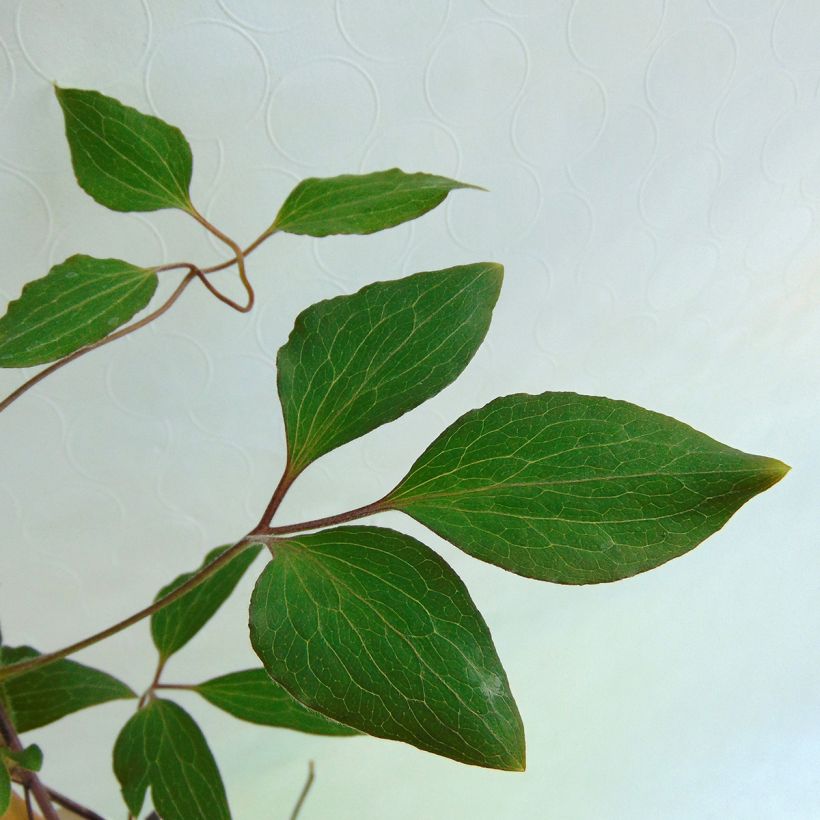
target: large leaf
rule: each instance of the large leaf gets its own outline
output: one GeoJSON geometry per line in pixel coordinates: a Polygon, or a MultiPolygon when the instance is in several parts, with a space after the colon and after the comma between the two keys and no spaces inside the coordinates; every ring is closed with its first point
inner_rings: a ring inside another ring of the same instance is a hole
{"type": "Polygon", "coordinates": [[[359,734],[356,730],[331,720],[304,706],[270,678],[264,669],[250,669],[221,676],[196,685],[195,690],[213,705],[242,720],[263,725],[281,727],[316,734],[346,736],[359,734]]]}
{"type": "Polygon", "coordinates": [[[310,306],[298,316],[288,341],[277,354],[278,386],[285,420],[291,474],[296,474],[319,456],[394,419],[438,393],[463,371],[485,336],[502,281],[503,267],[493,263],[478,263],[438,271],[418,273],[402,279],[371,284],[350,296],[341,296],[310,306]]]}
{"type": "Polygon", "coordinates": [[[392,227],[420,216],[438,206],[452,190],[478,187],[439,176],[423,173],[406,173],[397,168],[360,175],[344,175],[328,178],[308,178],[299,183],[285,201],[278,214],[272,228],[295,234],[304,234],[320,237],[336,234],[368,234],[392,227]]]}
{"type": "Polygon", "coordinates": [[[251,642],[269,674],[298,700],[314,710],[371,735],[401,741],[462,762],[505,770],[524,770],[524,729],[488,629],[459,577],[436,553],[407,535],[384,529],[358,526],[329,530],[276,543],[275,556],[260,576],[250,603],[251,642]]]}
{"type": "Polygon", "coordinates": [[[121,787],[124,800],[131,814],[139,816],[149,785],[155,810],[165,820],[223,820],[231,818],[226,796],[219,771],[202,732],[192,718],[180,707],[171,701],[156,699],[140,710],[127,722],[116,740],[113,755],[114,770],[121,787]]]}
{"type": "Polygon", "coordinates": [[[626,402],[567,393],[546,393],[539,395],[518,394],[500,398],[459,418],[428,447],[396,489],[383,502],[383,506],[402,510],[466,552],[521,575],[566,584],[610,582],[649,570],[689,551],[721,527],[741,505],[782,478],[789,468],[777,460],[745,453],[722,444],[676,420],[626,402]]]}
{"type": "Polygon", "coordinates": [[[140,112],[96,91],[56,88],[55,92],[64,114],[66,135],[69,144],[74,172],[81,187],[100,204],[117,211],[150,211],[167,208],[190,209],[189,189],[192,173],[192,154],[189,144],[180,130],[155,117],[140,112]]]}
{"type": "Polygon", "coordinates": [[[9,304],[7,312],[0,320],[0,367],[27,367],[59,359],[86,345],[102,339],[148,304],[157,286],[157,275],[153,269],[140,268],[118,259],[99,259],[84,255],[74,255],[51,269],[47,275],[24,286],[21,297],[9,304]]]}
{"type": "MultiPolygon", "coordinates": [[[[241,552],[204,582],[174,602],[151,615],[151,630],[153,641],[162,658],[166,659],[179,650],[197,634],[230,595],[246,570],[258,555],[262,545],[253,545],[241,552]]],[[[211,563],[231,545],[216,547],[208,553],[197,570],[180,575],[160,590],[155,600],[162,598],[184,583],[203,567],[211,563]]]]}
{"type": "MultiPolygon", "coordinates": [[[[16,676],[0,684],[0,699],[18,732],[23,732],[43,726],[79,710],[113,700],[136,697],[133,691],[123,683],[104,672],[67,659],[61,659],[44,666],[16,676]]],[[[2,646],[0,650],[0,667],[37,657],[40,653],[28,646],[14,647],[2,646]]]]}

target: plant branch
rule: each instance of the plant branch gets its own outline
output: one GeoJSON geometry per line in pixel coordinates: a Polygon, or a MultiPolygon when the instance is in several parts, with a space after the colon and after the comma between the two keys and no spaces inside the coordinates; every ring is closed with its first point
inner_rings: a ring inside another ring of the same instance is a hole
{"type": "Polygon", "coordinates": [[[80,817],[90,820],[104,820],[106,819],[92,810],[78,803],[72,799],[51,788],[46,786],[45,788],[51,801],[69,810],[80,817]]]}
{"type": "Polygon", "coordinates": [[[169,310],[197,275],[193,272],[189,272],[165,302],[157,309],[140,320],[110,334],[97,342],[82,347],[65,357],[50,365],[25,382],[0,403],[0,413],[25,393],[45,378],[78,358],[111,342],[124,337],[146,326],[169,310]]]}
{"type": "Polygon", "coordinates": [[[157,683],[153,688],[161,690],[174,690],[195,691],[196,686],[192,684],[184,684],[162,683],[157,683]]]}
{"type": "Polygon", "coordinates": [[[266,531],[269,527],[272,519],[278,509],[288,490],[299,474],[292,472],[289,466],[286,466],[282,476],[275,490],[269,503],[255,529],[258,531],[266,531]]]}
{"type": "Polygon", "coordinates": [[[312,760],[308,762],[308,776],[295,806],[290,816],[290,820],[297,820],[298,816],[312,786],[315,780],[315,770],[314,763],[312,760]]]}
{"type": "Polygon", "coordinates": [[[246,306],[235,306],[241,312],[249,312],[253,307],[255,300],[254,291],[247,277],[245,266],[245,256],[243,251],[236,242],[207,220],[192,204],[187,212],[207,230],[229,247],[234,253],[240,279],[247,293],[248,299],[246,306]]]}
{"type": "Polygon", "coordinates": [[[384,498],[380,500],[346,512],[295,524],[272,527],[258,528],[259,532],[272,536],[278,536],[337,525],[391,509],[384,502],[384,498]]]}
{"type": "Polygon", "coordinates": [[[177,600],[202,583],[252,544],[257,543],[266,538],[267,533],[251,533],[222,553],[213,561],[191,577],[187,581],[147,607],[125,619],[89,637],[56,651],[0,668],[0,682],[56,661],[99,642],[120,632],[146,618],[177,600]]]}
{"type": "MultiPolygon", "coordinates": [[[[46,820],[60,820],[45,789],[36,772],[25,770],[18,770],[20,780],[32,793],[46,820]]],[[[0,705],[0,733],[8,747],[15,752],[23,751],[23,747],[11,721],[1,703],[0,705]]]]}

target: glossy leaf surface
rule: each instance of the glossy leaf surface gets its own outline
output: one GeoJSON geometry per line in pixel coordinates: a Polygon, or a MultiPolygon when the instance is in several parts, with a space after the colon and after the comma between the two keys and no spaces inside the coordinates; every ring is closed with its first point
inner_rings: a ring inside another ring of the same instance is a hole
{"type": "Polygon", "coordinates": [[[343,736],[357,735],[357,731],[327,718],[304,706],[270,678],[264,669],[249,669],[214,678],[198,685],[196,691],[215,706],[242,720],[258,724],[292,729],[308,733],[343,736]]]}
{"type": "Polygon", "coordinates": [[[192,156],[190,146],[181,131],[158,118],[140,112],[96,91],[58,88],[55,91],[64,115],[66,136],[69,144],[74,171],[79,185],[100,204],[117,211],[150,211],[168,208],[188,209],[190,205],[189,190],[192,173],[192,156]]]}
{"type": "Polygon", "coordinates": [[[721,527],[741,505],[782,478],[788,468],[775,459],[745,453],[722,444],[676,420],[626,402],[567,393],[546,393],[539,395],[518,394],[500,398],[459,418],[428,447],[384,504],[407,513],[471,555],[528,577],[569,584],[609,582],[644,572],[689,551],[721,527]]]}
{"type": "Polygon", "coordinates": [[[157,276],[153,269],[140,268],[118,259],[100,259],[83,255],[74,255],[51,269],[47,275],[25,285],[20,297],[9,304],[6,314],[0,320],[0,367],[26,367],[57,360],[108,335],[148,304],[157,286],[157,276]]]}
{"type": "MultiPolygon", "coordinates": [[[[23,732],[46,725],[76,711],[113,700],[136,697],[133,691],[123,683],[104,672],[67,659],[61,659],[47,665],[19,675],[0,683],[0,698],[18,732],[23,732]]],[[[37,657],[40,653],[28,646],[14,647],[2,646],[0,650],[0,665],[4,666],[37,657]]]]}
{"type": "Polygon", "coordinates": [[[290,467],[295,474],[323,454],[394,419],[441,391],[463,371],[485,336],[502,281],[503,269],[495,263],[478,263],[438,271],[418,273],[399,280],[373,283],[354,294],[323,301],[308,308],[298,316],[288,341],[277,354],[278,386],[285,420],[290,467]]]}
{"type": "MultiPolygon", "coordinates": [[[[151,615],[151,632],[154,643],[162,658],[166,659],[179,650],[197,634],[230,595],[247,569],[259,553],[261,545],[253,545],[240,553],[206,580],[181,598],[151,615]]],[[[180,575],[160,590],[155,600],[163,597],[181,585],[202,568],[214,561],[220,554],[231,546],[227,545],[215,548],[209,552],[198,569],[180,575]]]]}
{"type": "Polygon", "coordinates": [[[224,820],[230,816],[226,795],[219,771],[203,734],[193,719],[180,707],[171,701],[156,699],[140,710],[126,723],[115,743],[113,757],[114,770],[121,787],[124,800],[131,814],[139,816],[149,786],[155,810],[165,820],[224,820]]]}
{"type": "Polygon", "coordinates": [[[458,576],[435,552],[407,535],[375,527],[344,527],[290,539],[274,545],[275,557],[260,575],[250,603],[251,642],[269,674],[302,703],[330,717],[374,736],[407,742],[422,749],[466,763],[500,769],[524,769],[524,736],[520,717],[487,627],[458,576]]]}
{"type": "Polygon", "coordinates": [[[368,234],[392,227],[421,216],[439,205],[451,190],[477,187],[443,177],[424,173],[406,173],[397,168],[360,175],[344,175],[328,178],[308,178],[299,183],[287,198],[272,227],[286,232],[321,237],[336,234],[368,234]]]}

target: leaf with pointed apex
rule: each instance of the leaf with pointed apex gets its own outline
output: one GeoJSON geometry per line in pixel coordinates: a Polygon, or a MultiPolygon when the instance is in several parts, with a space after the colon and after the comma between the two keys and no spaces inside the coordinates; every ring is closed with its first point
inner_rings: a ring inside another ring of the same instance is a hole
{"type": "Polygon", "coordinates": [[[439,205],[452,190],[461,189],[485,190],[478,187],[440,176],[424,173],[406,173],[397,168],[359,175],[344,175],[328,178],[308,178],[299,183],[285,201],[271,229],[317,237],[340,234],[368,234],[383,230],[417,218],[439,205]]]}
{"type": "Polygon", "coordinates": [[[287,343],[279,350],[277,360],[279,393],[285,421],[291,475],[295,475],[321,455],[395,419],[441,391],[462,372],[485,337],[501,285],[503,268],[495,263],[477,263],[438,271],[418,273],[398,280],[373,283],[354,294],[319,302],[299,314],[287,343]]]}
{"type": "MultiPolygon", "coordinates": [[[[104,672],[67,659],[60,659],[42,667],[18,675],[0,683],[0,701],[6,709],[17,731],[23,732],[46,725],[76,711],[117,699],[136,698],[135,693],[125,684],[104,672]]],[[[40,653],[28,646],[13,647],[3,646],[0,650],[0,667],[38,657],[40,653]]]]}
{"type": "Polygon", "coordinates": [[[191,209],[189,190],[192,173],[192,154],[189,144],[181,131],[156,117],[144,114],[96,91],[55,87],[55,92],[63,112],[73,167],[79,185],[100,204],[117,211],[151,211],[168,208],[191,209]]]}
{"type": "Polygon", "coordinates": [[[42,768],[43,758],[43,754],[41,749],[37,744],[32,744],[16,752],[12,751],[4,747],[0,749],[0,754],[3,754],[8,759],[21,768],[29,771],[38,772],[42,768]]]}
{"type": "Polygon", "coordinates": [[[437,554],[411,537],[391,530],[359,526],[332,529],[275,543],[275,556],[260,576],[252,596],[250,610],[251,642],[270,676],[307,707],[374,736],[407,742],[421,749],[470,764],[506,770],[524,770],[524,737],[522,723],[489,631],[460,578],[437,554]]]}
{"type": "Polygon", "coordinates": [[[158,281],[155,270],[138,267],[117,259],[100,259],[84,255],[75,255],[52,267],[47,275],[25,285],[20,297],[9,304],[6,314],[0,320],[0,367],[27,367],[56,360],[103,338],[130,319],[147,305],[155,292],[158,281]]]}
{"type": "MultiPolygon", "coordinates": [[[[166,660],[195,636],[229,597],[247,569],[259,554],[262,545],[252,545],[240,553],[205,581],[177,600],[151,615],[151,630],[153,641],[162,659],[166,660]]],[[[154,600],[158,600],[180,586],[200,570],[212,562],[232,545],[216,547],[208,553],[197,570],[180,575],[160,590],[154,600]]]]}
{"type": "Polygon", "coordinates": [[[167,700],[155,699],[137,713],[125,724],[116,741],[113,754],[114,771],[119,782],[124,800],[131,814],[139,817],[149,785],[155,810],[165,820],[190,820],[193,816],[202,820],[229,820],[230,813],[220,773],[205,738],[195,721],[179,705],[167,700]]]}
{"type": "Polygon", "coordinates": [[[360,734],[356,730],[329,719],[303,705],[270,678],[264,669],[250,669],[214,678],[196,686],[195,690],[213,705],[242,720],[262,725],[286,728],[309,733],[340,736],[351,736],[360,734]]]}
{"type": "Polygon", "coordinates": [[[11,802],[12,796],[12,787],[10,774],[4,763],[0,760],[0,817],[4,816],[11,802]]]}
{"type": "Polygon", "coordinates": [[[774,459],[744,453],[722,444],[676,420],[623,401],[565,393],[546,393],[538,395],[518,394],[500,398],[459,418],[429,446],[382,505],[408,514],[467,553],[521,575],[566,584],[610,582],[647,571],[689,551],[721,527],[742,504],[783,478],[789,467],[774,459]]]}

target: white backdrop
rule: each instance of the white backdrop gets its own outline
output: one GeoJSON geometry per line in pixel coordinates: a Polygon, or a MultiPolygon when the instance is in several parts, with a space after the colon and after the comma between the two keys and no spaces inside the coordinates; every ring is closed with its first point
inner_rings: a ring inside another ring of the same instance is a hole
{"type": "MultiPolygon", "coordinates": [[[[484,186],[490,193],[459,192],[420,221],[369,238],[276,237],[251,258],[260,308],[242,318],[193,287],[174,311],[151,328],[65,368],[0,416],[0,511],[4,540],[0,570],[0,616],[6,640],[54,650],[140,608],[176,573],[193,568],[207,549],[240,536],[258,518],[282,466],[283,438],[272,363],[298,309],[373,280],[485,258],[506,264],[506,282],[487,341],[458,383],[404,418],[324,458],[299,480],[281,511],[281,522],[337,512],[379,497],[447,422],[501,393],[563,389],[622,398],[674,416],[735,447],[784,459],[794,470],[697,550],[651,573],[610,586],[565,588],[522,579],[474,561],[398,514],[376,519],[425,539],[462,574],[491,627],[528,729],[528,772],[519,776],[463,766],[387,741],[322,739],[240,723],[189,696],[179,700],[203,725],[220,766],[236,818],[287,818],[312,757],[319,775],[302,817],[400,820],[794,818],[820,817],[820,562],[818,514],[820,285],[820,6],[813,0],[336,0],[198,0],[181,4],[150,0],[7,0],[0,5],[0,296],[3,302],[73,252],[119,257],[137,264],[218,260],[224,252],[180,213],[112,214],[76,187],[51,82],[103,91],[182,127],[194,147],[194,199],[214,222],[244,243],[268,225],[286,194],[300,177],[389,168],[437,172],[484,186]]],[[[44,780],[114,818],[124,814],[109,761],[113,740],[135,704],[121,701],[75,715],[30,736],[46,749],[44,780]]],[[[256,664],[246,636],[246,603],[258,565],[214,622],[168,665],[168,681],[191,682],[256,664]]],[[[155,662],[146,624],[76,656],[144,689],[155,662]]],[[[30,374],[2,371],[4,395],[30,374]]],[[[179,274],[164,274],[161,291],[168,294],[179,274]]]]}

